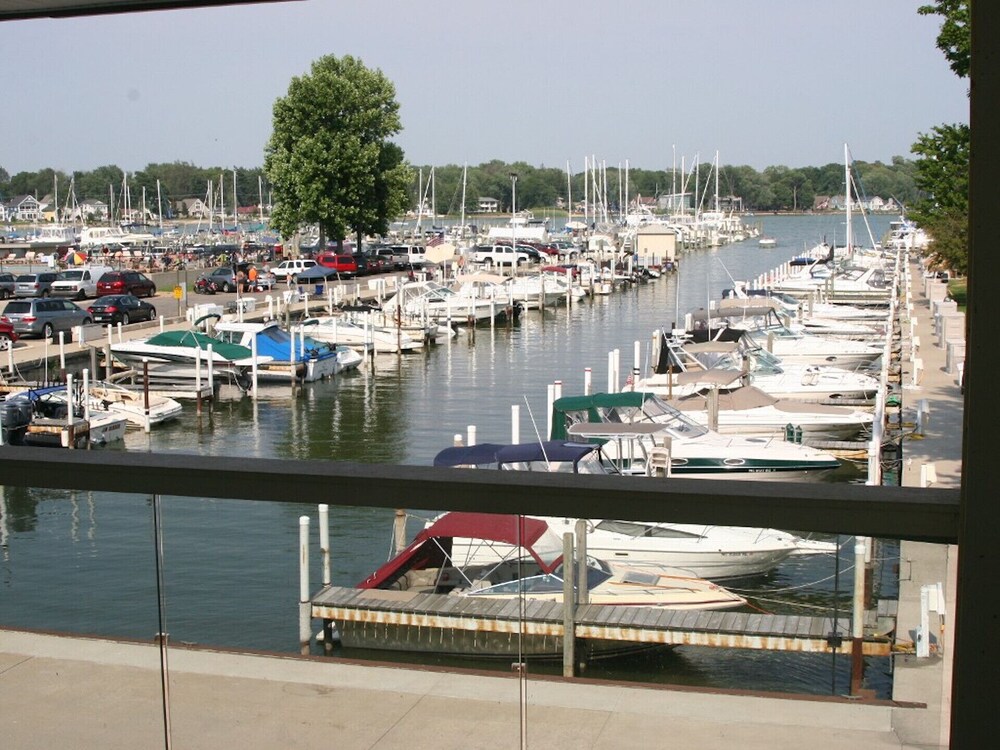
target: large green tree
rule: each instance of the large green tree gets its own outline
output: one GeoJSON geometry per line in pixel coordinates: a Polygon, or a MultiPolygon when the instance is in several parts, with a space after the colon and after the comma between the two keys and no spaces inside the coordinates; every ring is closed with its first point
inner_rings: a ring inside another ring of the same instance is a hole
{"type": "Polygon", "coordinates": [[[385,232],[389,222],[406,208],[409,171],[400,148],[389,140],[401,128],[394,86],[379,70],[370,70],[354,57],[324,56],[313,63],[309,74],[292,79],[286,96],[278,99],[273,106],[273,132],[265,150],[264,170],[272,186],[274,201],[272,225],[289,238],[304,224],[317,224],[323,241],[329,238],[342,242],[349,232],[366,233],[385,232]]]}
{"type": "MultiPolygon", "coordinates": [[[[926,197],[916,204],[911,214],[933,238],[932,252],[936,261],[962,275],[967,271],[968,242],[967,233],[968,201],[968,180],[971,131],[967,125],[953,124],[934,127],[930,133],[920,135],[912,150],[919,157],[916,161],[916,183],[926,197]]],[[[952,70],[961,78],[967,78],[970,70],[971,54],[970,0],[938,0],[932,4],[919,7],[918,12],[923,15],[940,15],[944,19],[937,40],[937,46],[944,54],[952,70]]]]}

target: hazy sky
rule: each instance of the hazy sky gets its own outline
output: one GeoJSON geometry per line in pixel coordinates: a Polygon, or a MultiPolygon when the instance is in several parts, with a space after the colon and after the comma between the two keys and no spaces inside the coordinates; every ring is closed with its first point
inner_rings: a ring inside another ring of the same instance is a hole
{"type": "Polygon", "coordinates": [[[968,121],[967,83],[954,76],[934,43],[940,21],[915,13],[924,0],[631,0],[506,0],[494,3],[429,0],[418,2],[310,0],[277,4],[135,14],[100,18],[0,23],[0,67],[6,71],[0,108],[0,163],[9,173],[51,167],[72,172],[111,163],[133,171],[151,162],[188,161],[200,166],[260,166],[270,129],[272,102],[322,54],[354,55],[395,82],[404,127],[397,139],[413,164],[479,163],[492,158],[582,170],[584,155],[649,169],[670,167],[673,156],[710,161],[718,149],[722,164],[806,166],[841,161],[845,141],[856,159],[870,161],[910,155],[912,141],[936,124],[968,121]]]}

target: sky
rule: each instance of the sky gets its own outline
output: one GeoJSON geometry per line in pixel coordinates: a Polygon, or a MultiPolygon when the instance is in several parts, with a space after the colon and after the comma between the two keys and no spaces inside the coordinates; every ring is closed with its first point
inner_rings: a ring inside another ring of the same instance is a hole
{"type": "Polygon", "coordinates": [[[270,131],[272,104],[319,56],[351,54],[395,83],[403,129],[395,138],[413,165],[477,164],[493,159],[582,171],[585,155],[612,165],[657,169],[713,160],[717,150],[721,164],[800,167],[842,162],[845,142],[856,160],[889,162],[894,155],[908,157],[915,138],[941,123],[968,122],[967,82],[956,77],[935,45],[940,19],[915,12],[927,0],[616,0],[506,0],[500,3],[422,0],[306,1],[73,19],[0,22],[0,67],[6,71],[0,102],[0,165],[11,174],[50,167],[68,172],[113,164],[132,172],[152,163],[182,161],[205,167],[260,167],[270,131]]]}

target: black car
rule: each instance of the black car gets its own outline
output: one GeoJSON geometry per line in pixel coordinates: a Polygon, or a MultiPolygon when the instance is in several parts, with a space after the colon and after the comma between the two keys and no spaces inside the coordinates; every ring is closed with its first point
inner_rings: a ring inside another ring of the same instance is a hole
{"type": "Polygon", "coordinates": [[[110,295],[99,298],[87,309],[95,323],[115,325],[120,322],[124,325],[139,321],[154,320],[156,316],[156,310],[154,306],[132,295],[110,295]]]}

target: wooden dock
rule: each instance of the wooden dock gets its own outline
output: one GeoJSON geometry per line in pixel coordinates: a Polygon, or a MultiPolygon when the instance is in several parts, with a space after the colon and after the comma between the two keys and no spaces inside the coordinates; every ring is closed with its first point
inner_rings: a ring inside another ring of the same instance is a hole
{"type": "MultiPolygon", "coordinates": [[[[580,605],[575,613],[575,637],[582,640],[613,641],[634,645],[693,646],[851,654],[850,619],[724,611],[674,610],[636,607],[580,605]]],[[[518,600],[504,601],[449,595],[326,586],[311,601],[311,617],[341,626],[355,624],[385,629],[390,638],[414,647],[414,636],[433,642],[460,641],[456,633],[514,635],[519,632],[561,639],[564,633],[564,616],[562,603],[529,601],[522,606],[518,600]]],[[[892,641],[883,631],[864,638],[863,653],[867,656],[888,656],[892,641]]],[[[887,618],[892,619],[891,607],[883,603],[865,616],[871,630],[885,631],[887,618]]]]}

